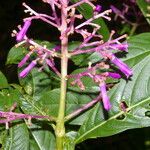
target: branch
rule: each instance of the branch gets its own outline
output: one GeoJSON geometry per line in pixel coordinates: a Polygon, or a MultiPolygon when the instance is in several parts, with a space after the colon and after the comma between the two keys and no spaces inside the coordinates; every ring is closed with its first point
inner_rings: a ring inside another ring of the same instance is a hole
{"type": "Polygon", "coordinates": [[[24,3],[23,2],[23,6],[27,9],[25,12],[31,12],[29,13],[36,15],[28,18],[29,20],[30,18],[33,19],[40,19],[44,21],[45,22],[46,22],[51,25],[57,28],[59,28],[59,26],[46,18],[44,18],[48,16],[46,14],[46,16],[42,14],[41,16],[40,14],[36,12],[27,5],[24,3]]]}
{"type": "Polygon", "coordinates": [[[95,16],[92,17],[94,18],[91,18],[79,25],[75,27],[76,30],[84,26],[89,24],[90,23],[94,20],[99,18],[102,17],[108,20],[110,20],[110,17],[106,16],[107,15],[112,12],[111,8],[110,10],[107,10],[102,13],[99,14],[95,16]]]}
{"type": "Polygon", "coordinates": [[[73,112],[65,117],[65,121],[67,121],[73,118],[87,110],[92,107],[98,102],[101,100],[101,94],[99,94],[98,97],[97,97],[93,100],[80,108],[77,110],[73,112]]]}
{"type": "Polygon", "coordinates": [[[126,38],[128,36],[125,34],[115,39],[111,40],[111,37],[108,41],[108,42],[103,43],[103,44],[100,42],[99,41],[100,45],[93,48],[88,49],[84,50],[80,49],[76,49],[70,53],[70,56],[72,56],[86,53],[99,52],[104,48],[106,48],[106,47],[111,45],[112,44],[116,44],[114,43],[120,44],[119,40],[126,38]]]}
{"type": "Polygon", "coordinates": [[[16,113],[9,111],[11,112],[6,112],[0,111],[0,118],[5,118],[6,119],[1,119],[0,122],[0,123],[4,123],[5,124],[12,121],[20,119],[31,119],[29,120],[34,119],[48,119],[50,121],[54,121],[57,119],[51,116],[46,116],[36,115],[24,114],[20,113],[16,113]]]}

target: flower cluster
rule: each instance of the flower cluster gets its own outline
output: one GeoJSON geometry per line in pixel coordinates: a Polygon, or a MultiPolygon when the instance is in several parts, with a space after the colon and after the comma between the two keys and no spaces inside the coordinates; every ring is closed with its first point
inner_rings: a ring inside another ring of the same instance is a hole
{"type": "Polygon", "coordinates": [[[31,40],[28,40],[28,42],[34,44],[34,46],[30,46],[30,50],[32,50],[27,54],[26,55],[20,62],[18,65],[19,68],[23,67],[30,58],[30,57],[34,52],[37,56],[38,57],[34,60],[32,60],[30,64],[21,72],[20,71],[19,77],[23,78],[27,76],[30,71],[38,64],[42,64],[41,68],[39,70],[41,71],[44,67],[48,65],[59,77],[60,75],[60,74],[56,67],[55,68],[55,64],[53,58],[55,54],[55,51],[58,50],[59,46],[55,46],[50,52],[46,47],[43,47],[41,46],[35,42],[31,40]]]}
{"type": "Polygon", "coordinates": [[[93,79],[94,82],[99,85],[99,87],[104,107],[107,111],[111,108],[111,104],[107,95],[107,85],[105,81],[108,77],[120,79],[122,75],[120,73],[112,71],[113,72],[107,71],[98,74],[98,70],[106,69],[105,70],[110,68],[112,63],[114,65],[128,78],[133,74],[132,70],[122,61],[118,58],[116,56],[113,52],[116,51],[123,51],[128,52],[128,43],[121,43],[120,40],[125,39],[126,35],[121,36],[115,39],[112,38],[115,32],[113,31],[111,32],[110,37],[107,42],[104,42],[101,35],[97,34],[97,32],[100,28],[100,26],[92,21],[96,19],[101,18],[107,19],[109,22],[111,19],[109,16],[110,13],[115,10],[114,6],[113,8],[108,10],[102,11],[102,6],[99,5],[95,6],[91,2],[90,0],[82,0],[68,6],[66,8],[68,14],[67,21],[67,27],[66,31],[62,33],[62,27],[61,25],[63,21],[56,12],[56,8],[61,10],[61,6],[64,5],[63,1],[57,0],[52,1],[50,0],[43,0],[43,2],[47,3],[51,6],[52,10],[52,16],[47,15],[38,13],[33,10],[27,5],[24,2],[23,5],[26,9],[25,12],[29,12],[32,16],[24,19],[24,24],[22,28],[20,28],[18,33],[14,32],[16,37],[16,39],[19,43],[16,45],[19,46],[22,44],[28,43],[30,50],[29,52],[22,60],[18,65],[19,68],[23,66],[30,60],[32,53],[36,54],[36,59],[32,60],[29,65],[18,75],[23,78],[38,64],[42,64],[41,71],[47,64],[60,78],[61,75],[55,66],[54,57],[62,58],[63,52],[60,53],[61,47],[56,45],[53,49],[47,49],[46,46],[42,46],[34,41],[27,37],[27,32],[30,26],[33,19],[40,19],[45,22],[57,28],[61,33],[60,40],[62,40],[68,36],[68,37],[73,34],[79,34],[83,39],[80,45],[77,46],[72,52],[68,53],[68,59],[75,55],[79,55],[85,53],[95,53],[95,52],[103,58],[101,63],[98,63],[94,66],[89,66],[87,70],[78,74],[74,75],[67,75],[66,79],[74,78],[72,85],[77,84],[82,91],[86,88],[82,82],[81,77],[86,76],[93,79]],[[87,3],[92,7],[93,11],[93,17],[75,26],[75,19],[81,19],[84,17],[80,14],[76,13],[76,8],[84,3],[87,3]],[[86,26],[93,26],[93,32],[87,30],[86,26]],[[92,40],[96,38],[98,40],[92,40]],[[109,61],[109,64],[105,63],[109,61]]]}

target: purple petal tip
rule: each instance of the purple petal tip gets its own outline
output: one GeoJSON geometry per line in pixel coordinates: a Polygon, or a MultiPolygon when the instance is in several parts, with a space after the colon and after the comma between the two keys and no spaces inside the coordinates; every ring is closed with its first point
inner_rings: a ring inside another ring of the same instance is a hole
{"type": "Polygon", "coordinates": [[[102,10],[102,6],[101,5],[97,5],[94,11],[96,12],[100,12],[102,10]]]}

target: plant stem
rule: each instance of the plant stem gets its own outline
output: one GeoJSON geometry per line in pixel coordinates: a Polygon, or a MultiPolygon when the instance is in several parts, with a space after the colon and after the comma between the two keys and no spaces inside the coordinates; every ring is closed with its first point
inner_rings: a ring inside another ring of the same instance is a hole
{"type": "Polygon", "coordinates": [[[68,60],[68,36],[66,32],[67,28],[67,8],[66,10],[67,4],[67,0],[63,0],[62,2],[61,15],[61,19],[62,23],[61,28],[61,38],[62,36],[61,45],[61,56],[62,54],[61,61],[61,82],[60,99],[59,108],[58,112],[58,116],[56,126],[55,132],[56,138],[56,150],[63,150],[63,147],[65,132],[64,118],[65,114],[65,104],[66,96],[67,82],[66,78],[67,74],[68,60]]]}
{"type": "Polygon", "coordinates": [[[133,23],[133,25],[130,32],[129,36],[132,36],[135,32],[138,26],[139,25],[135,23],[134,25],[133,23]]]}

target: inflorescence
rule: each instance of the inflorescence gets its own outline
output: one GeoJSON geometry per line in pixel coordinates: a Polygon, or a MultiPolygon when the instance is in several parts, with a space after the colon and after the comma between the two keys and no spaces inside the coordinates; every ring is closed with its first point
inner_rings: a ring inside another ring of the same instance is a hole
{"type": "MultiPolygon", "coordinates": [[[[106,79],[110,77],[117,79],[121,78],[123,74],[128,78],[133,74],[132,70],[122,61],[117,57],[114,51],[123,51],[128,52],[128,45],[126,42],[122,43],[120,41],[125,39],[127,35],[121,36],[113,40],[114,31],[112,31],[109,38],[107,42],[105,42],[101,39],[104,38],[96,32],[101,28],[98,24],[94,23],[93,21],[99,18],[103,18],[109,21],[112,19],[108,16],[112,11],[111,9],[102,11],[102,6],[98,5],[94,6],[91,0],[80,0],[74,4],[70,4],[69,0],[68,0],[69,6],[66,8],[68,12],[68,17],[67,19],[68,23],[68,27],[64,34],[65,35],[67,34],[68,37],[73,34],[80,34],[83,39],[80,45],[79,45],[72,51],[68,54],[68,58],[77,55],[91,53],[95,53],[95,52],[103,58],[101,61],[94,65],[90,64],[85,71],[81,72],[78,74],[73,74],[67,75],[66,79],[72,79],[73,81],[71,82],[72,86],[77,85],[81,90],[85,90],[85,87],[82,81],[82,77],[86,76],[92,79],[99,87],[100,93],[105,110],[110,110],[111,104],[109,98],[107,94],[107,88],[106,79]],[[76,14],[76,8],[84,3],[87,3],[92,7],[93,11],[93,16],[89,19],[75,26],[75,19],[81,19],[84,17],[80,14],[76,14]],[[111,66],[116,66],[119,71],[110,71],[111,66]],[[92,32],[88,31],[87,26],[92,26],[93,28],[92,32]],[[100,72],[99,70],[106,70],[100,72]],[[98,40],[92,40],[96,38],[98,40]]],[[[56,66],[54,61],[54,57],[61,58],[62,55],[60,51],[62,46],[56,45],[53,49],[48,49],[45,45],[43,46],[37,43],[33,39],[28,38],[27,34],[28,30],[32,23],[32,20],[39,19],[51,25],[56,28],[61,32],[61,17],[57,14],[56,9],[60,9],[63,4],[63,0],[43,0],[43,2],[48,3],[51,7],[53,14],[49,16],[45,14],[37,13],[27,5],[24,2],[23,5],[26,9],[25,12],[30,13],[30,17],[24,19],[24,25],[20,28],[18,32],[13,30],[13,36],[15,36],[18,43],[17,46],[28,44],[30,50],[28,54],[24,57],[18,65],[19,68],[23,67],[27,63],[29,63],[27,67],[20,72],[19,77],[23,78],[27,76],[32,69],[38,64],[42,65],[40,70],[48,66],[61,78],[61,74],[58,70],[56,66]],[[36,58],[30,62],[31,55],[36,54],[36,58]]],[[[65,37],[61,33],[60,40],[61,40],[65,37]]]]}

